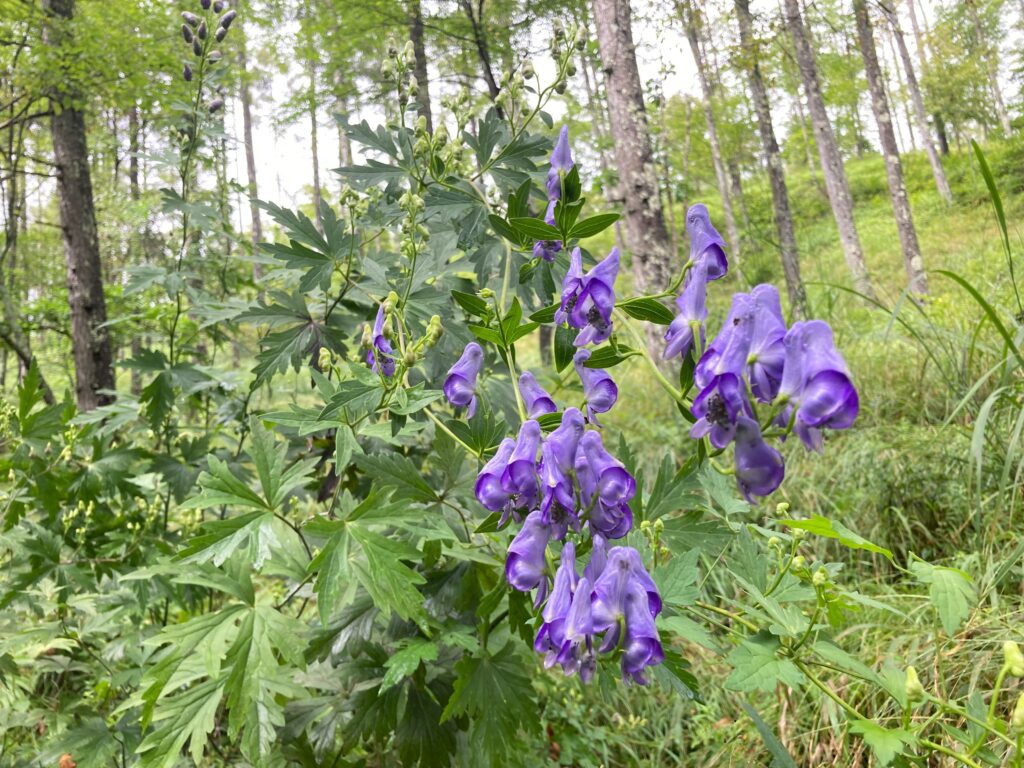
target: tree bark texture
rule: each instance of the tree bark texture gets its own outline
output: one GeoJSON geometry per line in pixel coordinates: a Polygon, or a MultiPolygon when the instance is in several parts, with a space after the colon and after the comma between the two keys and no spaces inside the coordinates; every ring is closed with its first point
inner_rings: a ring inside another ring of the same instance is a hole
{"type": "MultiPolygon", "coordinates": [[[[260,210],[256,202],[258,195],[257,175],[254,152],[252,111],[252,95],[247,68],[247,52],[245,35],[242,33],[240,47],[240,99],[242,111],[243,139],[247,176],[247,188],[251,225],[251,239],[254,250],[263,240],[260,210]]],[[[258,280],[262,277],[262,264],[253,263],[253,277],[258,280]]]]}
{"type": "Polygon", "coordinates": [[[429,77],[424,35],[424,25],[420,0],[409,0],[407,8],[408,18],[409,37],[413,44],[414,56],[414,71],[418,85],[417,100],[419,107],[419,114],[425,118],[428,132],[433,131],[430,97],[428,83],[429,77]]]}

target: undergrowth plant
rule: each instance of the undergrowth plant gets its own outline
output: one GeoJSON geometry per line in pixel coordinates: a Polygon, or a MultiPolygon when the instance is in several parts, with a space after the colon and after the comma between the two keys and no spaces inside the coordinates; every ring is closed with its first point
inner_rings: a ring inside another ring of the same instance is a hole
{"type": "MultiPolygon", "coordinates": [[[[165,300],[165,342],[129,363],[150,376],[141,394],[80,416],[69,403],[47,406],[31,371],[16,402],[4,408],[3,587],[0,624],[0,730],[5,765],[105,766],[537,765],[547,760],[596,765],[611,752],[669,761],[687,749],[610,738],[594,752],[542,699],[571,675],[572,701],[614,701],[624,686],[648,684],[678,708],[725,693],[749,716],[775,766],[796,763],[762,713],[779,696],[811,695],[831,712],[830,728],[863,738],[879,765],[925,765],[940,755],[970,766],[1020,764],[1024,705],[1011,706],[1007,681],[1024,675],[1024,657],[1009,639],[986,704],[979,690],[946,685],[940,653],[970,617],[978,595],[969,573],[875,545],[836,520],[760,503],[784,482],[783,440],[827,453],[825,430],[850,428],[860,407],[852,376],[823,321],[785,323],[777,290],[766,284],[736,295],[722,328],[706,328],[706,293],[729,278],[725,245],[700,204],[686,215],[691,251],[672,283],[653,295],[620,296],[616,287],[621,254],[591,254],[587,243],[615,222],[616,213],[590,213],[565,129],[552,147],[546,104],[564,85],[581,32],[557,30],[552,46],[557,75],[543,87],[527,61],[504,79],[501,103],[479,114],[465,94],[450,100],[433,133],[417,115],[411,51],[392,46],[380,72],[389,87],[385,126],[346,125],[365,161],[338,171],[345,183],[335,208],[323,203],[318,226],[305,214],[263,203],[282,236],[262,248],[277,264],[251,303],[210,294],[195,271],[224,229],[193,185],[221,98],[207,90],[223,63],[217,52],[235,13],[204,0],[181,30],[193,58],[184,71],[195,99],[181,111],[180,193],[167,192],[167,206],[182,213],[181,248],[170,264],[136,273],[136,286],[165,300]],[[863,659],[843,635],[865,615],[908,622],[904,609],[859,592],[836,563],[815,555],[814,539],[887,561],[911,598],[926,590],[933,665],[863,659]],[[621,407],[615,372],[640,364],[675,404],[693,451],[642,467],[626,438],[602,430],[600,415],[621,407]],[[204,359],[200,339],[260,331],[255,367],[241,389],[233,366],[204,359]],[[543,324],[551,329],[551,364],[526,371],[521,352],[543,324]],[[664,346],[649,349],[644,323],[665,326],[664,346]],[[277,387],[297,372],[303,390],[290,400],[277,387]]],[[[654,729],[662,740],[689,734],[654,729]]]]}

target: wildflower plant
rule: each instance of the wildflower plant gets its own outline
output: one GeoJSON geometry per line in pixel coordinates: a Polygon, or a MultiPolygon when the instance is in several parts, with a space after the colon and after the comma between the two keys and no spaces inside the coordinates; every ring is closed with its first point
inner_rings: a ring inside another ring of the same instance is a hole
{"type": "MultiPolygon", "coordinates": [[[[858,610],[892,610],[842,584],[840,563],[819,560],[808,534],[888,563],[928,589],[936,634],[952,635],[968,617],[977,594],[966,573],[895,554],[822,517],[801,519],[765,501],[785,480],[784,448],[827,452],[828,434],[852,426],[860,408],[854,380],[825,322],[810,319],[787,326],[777,290],[769,284],[734,292],[724,322],[709,325],[708,292],[729,292],[728,252],[704,205],[692,206],[685,220],[691,246],[671,285],[653,295],[625,296],[618,276],[628,252],[591,250],[618,214],[589,212],[568,130],[554,126],[544,107],[566,84],[582,35],[557,27],[552,45],[556,78],[543,86],[529,61],[502,79],[499,102],[480,113],[467,93],[448,98],[432,133],[418,113],[412,50],[390,43],[379,74],[389,93],[385,126],[344,125],[350,138],[364,147],[362,163],[337,170],[344,184],[335,207],[324,201],[317,226],[307,214],[262,203],[282,236],[261,248],[277,264],[253,302],[185,301],[180,271],[191,239],[193,163],[202,136],[187,133],[224,107],[207,87],[224,63],[215,53],[235,17],[223,2],[202,0],[182,27],[194,100],[183,119],[182,259],[162,277],[171,299],[169,351],[140,360],[154,376],[137,403],[116,404],[76,418],[70,405],[43,406],[36,376],[30,371],[17,410],[3,413],[3,434],[20,446],[4,461],[12,479],[3,517],[15,546],[34,547],[28,567],[12,570],[3,604],[54,578],[46,610],[82,658],[121,635],[92,715],[59,728],[71,760],[158,768],[217,759],[254,765],[538,765],[547,753],[537,692],[548,673],[579,679],[585,697],[617,685],[655,685],[687,700],[701,697],[704,659],[715,654],[728,670],[723,688],[741,695],[757,723],[757,696],[816,689],[884,764],[911,765],[939,752],[974,767],[1019,754],[1024,708],[999,710],[1003,682],[1024,673],[1021,651],[1009,644],[988,707],[931,692],[912,668],[871,667],[843,648],[838,632],[858,610]],[[626,406],[619,371],[640,363],[677,408],[684,453],[644,468],[600,420],[626,406]],[[260,346],[247,388],[182,359],[181,323],[201,324],[258,326],[260,346]],[[89,600],[70,599],[88,574],[102,600],[117,605],[130,629],[95,628],[89,600]],[[525,368],[523,350],[543,324],[551,328],[551,367],[525,368]],[[254,407],[293,371],[302,393],[292,401],[254,407]],[[131,429],[157,436],[152,451],[119,451],[116,440],[131,429]],[[823,676],[853,677],[869,689],[855,701],[823,676]],[[35,502],[57,523],[45,536],[29,512],[35,502]],[[643,323],[664,327],[662,348],[648,350],[643,323]],[[204,409],[177,402],[179,394],[212,391],[204,409]],[[189,419],[216,424],[199,439],[183,437],[189,419]],[[52,471],[72,506],[54,502],[52,471]],[[91,555],[87,565],[65,565],[79,550],[91,555]],[[120,557],[131,569],[112,578],[120,557]]],[[[29,635],[0,643],[0,685],[37,642],[29,635]]],[[[780,766],[792,760],[765,725],[766,746],[780,766]]]]}

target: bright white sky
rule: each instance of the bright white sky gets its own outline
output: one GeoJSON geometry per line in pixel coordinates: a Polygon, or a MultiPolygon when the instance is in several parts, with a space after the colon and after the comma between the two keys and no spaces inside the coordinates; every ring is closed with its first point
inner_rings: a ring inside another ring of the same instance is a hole
{"type": "MultiPolygon", "coordinates": [[[[254,106],[254,136],[259,196],[289,207],[308,202],[312,180],[310,129],[306,120],[276,133],[270,118],[275,100],[282,99],[292,84],[301,83],[304,77],[297,65],[294,72],[275,76],[271,85],[276,98],[254,106]]],[[[699,95],[695,66],[687,42],[670,10],[672,4],[667,0],[634,0],[634,32],[642,81],[662,79],[665,96],[682,93],[699,95]]],[[[329,170],[339,166],[337,133],[332,116],[324,109],[319,121],[319,152],[322,184],[326,191],[337,189],[336,176],[329,170]]],[[[549,82],[553,74],[553,66],[548,56],[541,54],[534,58],[542,82],[549,82]]],[[[228,132],[241,138],[241,109],[237,100],[233,100],[234,111],[229,116],[228,132]]],[[[233,165],[235,178],[244,185],[246,178],[244,156],[239,145],[236,149],[233,165]]],[[[777,0],[753,0],[754,12],[777,13],[777,0]]],[[[934,15],[934,0],[917,0],[929,24],[934,15]]],[[[895,115],[905,142],[909,131],[903,114],[895,115]]],[[[908,20],[903,19],[908,45],[913,49],[914,43],[908,20]]],[[[879,45],[879,54],[891,64],[889,45],[879,45]]],[[[436,84],[431,82],[431,96],[436,106],[439,96],[436,84]]],[[[372,123],[381,119],[381,114],[366,113],[365,117],[372,123]]],[[[239,223],[248,216],[247,208],[240,206],[239,223]]],[[[551,111],[557,116],[560,105],[553,103],[551,111]]],[[[870,129],[873,121],[866,119],[864,125],[870,129]]]]}

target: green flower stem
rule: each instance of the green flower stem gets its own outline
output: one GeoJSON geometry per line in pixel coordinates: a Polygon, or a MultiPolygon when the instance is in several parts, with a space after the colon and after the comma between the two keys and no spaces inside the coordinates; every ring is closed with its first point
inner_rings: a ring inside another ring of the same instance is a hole
{"type": "Polygon", "coordinates": [[[433,421],[435,425],[460,445],[471,455],[478,459],[482,459],[482,456],[452,432],[441,420],[438,416],[434,414],[428,406],[423,409],[426,415],[433,421]]]}
{"type": "Polygon", "coordinates": [[[864,716],[852,705],[847,702],[837,694],[815,675],[801,659],[792,659],[793,662],[807,678],[807,679],[824,693],[846,712],[859,720],[870,720],[864,716]]]}
{"type": "Polygon", "coordinates": [[[759,627],[736,613],[702,601],[695,601],[694,605],[704,610],[724,616],[744,626],[751,631],[755,633],[759,631],[759,627]]]}
{"type": "Polygon", "coordinates": [[[788,558],[785,564],[781,569],[772,583],[764,593],[767,598],[779,585],[790,568],[798,546],[798,540],[794,537],[792,541],[788,558]]]}
{"type": "Polygon", "coordinates": [[[936,752],[939,752],[948,756],[965,764],[971,768],[983,768],[980,764],[968,756],[937,743],[926,739],[919,739],[920,744],[936,752]]]}
{"type": "Polygon", "coordinates": [[[1009,665],[1004,663],[1001,668],[998,674],[992,691],[991,698],[987,715],[987,719],[990,724],[994,720],[996,708],[998,704],[998,700],[1001,689],[1006,677],[1010,673],[1009,665]]]}
{"type": "MultiPolygon", "coordinates": [[[[983,721],[961,708],[951,703],[938,698],[926,692],[926,698],[942,711],[958,716],[980,727],[995,737],[1003,741],[1011,747],[1015,746],[1015,742],[1007,736],[996,729],[988,722],[983,721]]],[[[967,755],[973,755],[983,745],[984,741],[983,739],[972,746],[967,755]]]]}
{"type": "Polygon", "coordinates": [[[637,331],[630,323],[626,315],[620,310],[616,308],[615,313],[621,327],[625,327],[637,345],[640,354],[644,357],[657,381],[675,401],[685,406],[690,405],[677,388],[670,383],[661,371],[656,363],[650,356],[646,344],[637,331]]]}

